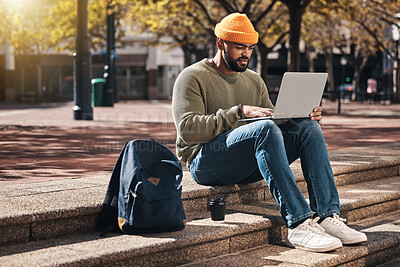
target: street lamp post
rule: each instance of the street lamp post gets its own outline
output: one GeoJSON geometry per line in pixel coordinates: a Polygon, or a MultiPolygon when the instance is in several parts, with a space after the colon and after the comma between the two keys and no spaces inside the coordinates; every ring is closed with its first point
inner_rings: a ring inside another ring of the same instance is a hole
{"type": "MultiPolygon", "coordinates": [[[[343,55],[340,60],[340,63],[342,67],[342,75],[341,79],[345,84],[345,65],[347,64],[347,60],[343,55]]],[[[341,99],[342,93],[340,85],[338,88],[338,93],[337,91],[338,97],[338,114],[342,113],[341,112],[341,99]]]]}
{"type": "Polygon", "coordinates": [[[117,102],[117,94],[115,74],[115,16],[114,7],[112,3],[108,2],[106,10],[107,38],[106,63],[105,68],[104,78],[106,79],[106,91],[105,106],[113,106],[114,103],[117,102]]]}
{"type": "Polygon", "coordinates": [[[396,39],[394,43],[395,43],[395,49],[394,47],[395,55],[395,59],[393,63],[393,93],[395,101],[399,100],[397,99],[399,95],[399,39],[396,39]]]}
{"type": "MultiPolygon", "coordinates": [[[[393,94],[395,101],[399,101],[400,99],[400,94],[399,85],[400,81],[399,70],[399,52],[400,30],[400,22],[397,22],[387,27],[385,33],[385,37],[386,41],[392,42],[394,47],[393,48],[393,52],[390,52],[391,56],[391,60],[393,65],[393,67],[386,70],[388,72],[392,72],[392,85],[393,83],[391,94],[393,94]]],[[[400,20],[400,13],[397,13],[395,16],[397,20],[400,20]]]]}
{"type": "Polygon", "coordinates": [[[78,0],[77,10],[78,12],[77,26],[76,49],[74,56],[74,98],[75,104],[73,108],[74,118],[76,120],[93,120],[93,111],[91,103],[91,56],[89,48],[89,39],[87,31],[87,0],[78,0]]]}
{"type": "MultiPolygon", "coordinates": [[[[400,23],[398,22],[392,26],[393,28],[392,35],[393,33],[393,39],[395,42],[395,50],[394,71],[393,73],[394,77],[394,83],[395,85],[393,89],[394,97],[395,101],[399,101],[400,95],[399,85],[400,81],[399,70],[399,50],[400,30],[400,23]]],[[[400,13],[398,13],[394,16],[399,20],[400,18],[400,13]]]]}

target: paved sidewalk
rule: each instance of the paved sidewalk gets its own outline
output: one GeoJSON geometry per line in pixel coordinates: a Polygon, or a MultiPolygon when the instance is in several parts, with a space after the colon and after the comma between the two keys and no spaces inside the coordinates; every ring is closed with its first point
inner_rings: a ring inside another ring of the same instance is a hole
{"type": "MultiPolygon", "coordinates": [[[[73,121],[72,102],[53,104],[29,105],[6,105],[0,106],[0,185],[23,183],[60,179],[68,179],[109,175],[120,151],[126,141],[140,138],[144,139],[153,138],[164,143],[174,151],[175,137],[175,130],[172,118],[170,101],[129,101],[116,103],[113,107],[94,107],[94,121],[73,121]]],[[[387,105],[360,103],[342,103],[341,108],[341,116],[337,114],[337,103],[324,101],[322,105],[325,110],[323,129],[329,150],[355,146],[367,146],[400,142],[400,104],[387,105]]]]}

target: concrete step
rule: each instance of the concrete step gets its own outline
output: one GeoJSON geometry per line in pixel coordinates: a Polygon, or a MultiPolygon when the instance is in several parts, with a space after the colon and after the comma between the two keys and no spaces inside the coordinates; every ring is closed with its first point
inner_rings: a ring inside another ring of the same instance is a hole
{"type": "MultiPolygon", "coordinates": [[[[110,176],[102,177],[87,177],[79,179],[73,179],[7,186],[2,187],[0,193],[0,245],[41,240],[92,231],[104,197],[110,176]]],[[[337,185],[344,185],[399,175],[400,171],[400,143],[388,145],[362,148],[352,148],[330,151],[330,157],[337,185]]],[[[215,196],[224,196],[227,202],[239,204],[272,199],[264,181],[252,184],[220,187],[209,187],[197,185],[185,170],[183,182],[183,199],[185,210],[188,214],[206,212],[208,200],[215,196]]],[[[306,186],[301,174],[300,165],[298,161],[291,166],[300,188],[304,191],[306,186]]]]}
{"type": "Polygon", "coordinates": [[[212,258],[183,265],[180,267],[215,266],[227,266],[231,267],[240,266],[289,266],[293,267],[298,266],[375,266],[379,265],[380,267],[399,266],[400,260],[400,211],[385,213],[384,218],[377,216],[362,220],[350,225],[355,229],[360,230],[366,233],[368,237],[368,241],[359,245],[345,246],[335,251],[326,253],[314,253],[286,247],[283,242],[278,242],[274,244],[268,244],[238,252],[212,258]]]}
{"type": "Polygon", "coordinates": [[[379,265],[377,266],[374,267],[391,267],[400,266],[400,259],[399,257],[395,259],[379,265]]]}
{"type": "MultiPolygon", "coordinates": [[[[400,210],[400,176],[396,176],[388,178],[341,186],[338,187],[341,203],[340,211],[342,217],[346,218],[349,223],[351,223],[371,217],[375,216],[379,216],[388,212],[400,210]]],[[[285,240],[287,232],[286,228],[280,214],[278,205],[272,200],[268,200],[244,204],[228,208],[228,212],[236,213],[237,212],[245,212],[250,214],[263,216],[269,219],[274,227],[269,229],[268,242],[273,243],[285,240]]]]}
{"type": "MultiPolygon", "coordinates": [[[[188,213],[189,221],[186,228],[182,231],[162,234],[132,235],[111,234],[103,238],[99,238],[97,232],[89,232],[78,235],[70,235],[62,238],[27,242],[22,244],[9,245],[0,247],[0,266],[77,266],[116,265],[151,266],[171,266],[204,260],[208,258],[237,252],[251,248],[279,242],[285,238],[286,230],[278,213],[278,207],[273,200],[234,205],[228,202],[228,213],[223,223],[217,223],[212,221],[208,212],[188,213]]],[[[347,214],[351,225],[359,219],[376,215],[375,222],[367,224],[365,220],[356,224],[357,229],[365,231],[371,241],[375,240],[375,233],[379,230],[385,239],[378,238],[379,244],[353,247],[349,251],[357,256],[354,260],[366,256],[371,250],[374,254],[380,246],[382,251],[398,249],[400,239],[398,226],[391,222],[400,219],[399,209],[400,195],[400,176],[337,187],[344,202],[341,209],[342,214],[347,214]]],[[[286,257],[284,253],[294,257],[300,252],[281,246],[273,245],[281,250],[271,255],[286,257]]],[[[327,260],[337,254],[324,254],[327,260]]]]}

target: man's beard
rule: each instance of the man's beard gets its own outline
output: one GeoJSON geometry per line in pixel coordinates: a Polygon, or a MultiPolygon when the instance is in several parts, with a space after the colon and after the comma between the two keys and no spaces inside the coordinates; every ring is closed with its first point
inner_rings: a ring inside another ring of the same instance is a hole
{"type": "Polygon", "coordinates": [[[224,51],[224,57],[223,57],[225,62],[229,69],[236,72],[243,72],[247,69],[249,62],[250,59],[247,57],[241,57],[236,60],[233,60],[230,56],[226,50],[225,48],[224,51]],[[248,60],[247,64],[243,67],[241,67],[238,63],[239,59],[240,61],[242,59],[246,59],[248,60]]]}

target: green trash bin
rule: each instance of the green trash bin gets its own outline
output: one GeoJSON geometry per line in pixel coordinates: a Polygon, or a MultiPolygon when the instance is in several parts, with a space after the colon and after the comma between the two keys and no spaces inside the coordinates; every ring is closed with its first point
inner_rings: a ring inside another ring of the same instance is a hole
{"type": "Polygon", "coordinates": [[[92,101],[95,107],[96,106],[105,106],[106,92],[106,80],[103,78],[95,78],[91,80],[92,90],[92,101]]]}

